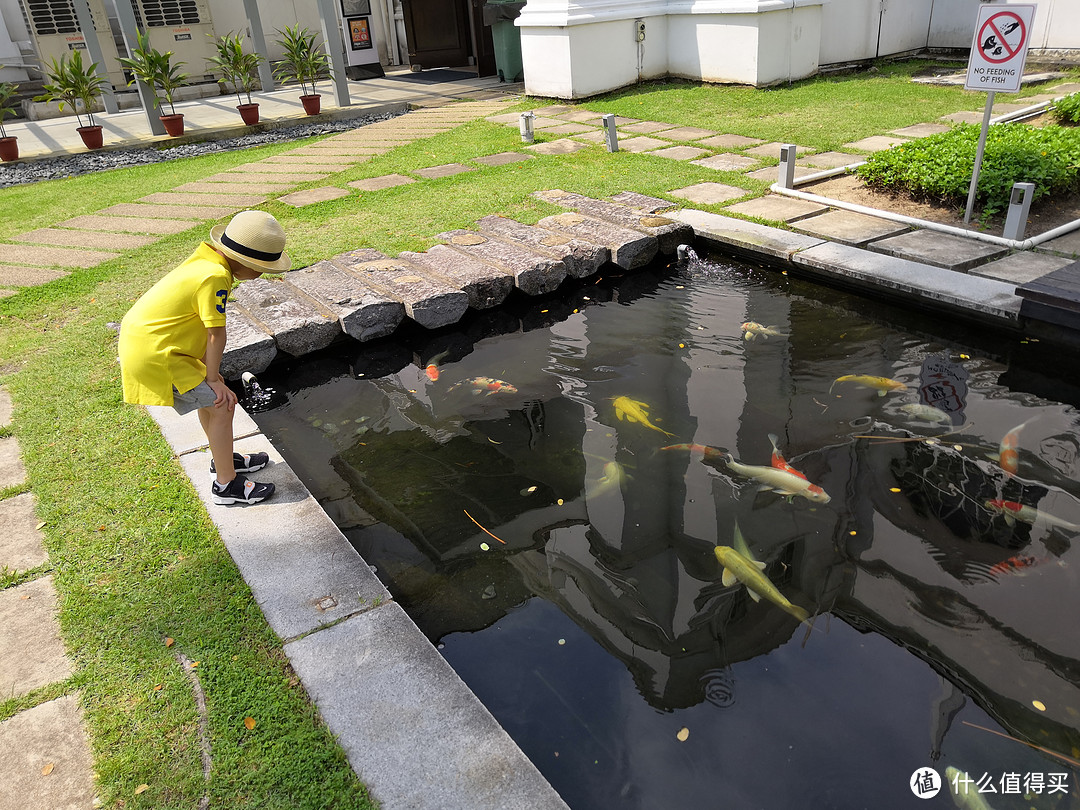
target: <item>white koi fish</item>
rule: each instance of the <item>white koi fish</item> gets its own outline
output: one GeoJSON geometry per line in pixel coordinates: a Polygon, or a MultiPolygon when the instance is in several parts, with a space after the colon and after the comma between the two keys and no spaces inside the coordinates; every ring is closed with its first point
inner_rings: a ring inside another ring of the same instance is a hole
{"type": "Polygon", "coordinates": [[[781,337],[789,336],[779,331],[773,326],[764,326],[758,322],[749,321],[741,324],[741,328],[744,340],[749,341],[753,340],[759,336],[766,340],[769,336],[781,337]]]}

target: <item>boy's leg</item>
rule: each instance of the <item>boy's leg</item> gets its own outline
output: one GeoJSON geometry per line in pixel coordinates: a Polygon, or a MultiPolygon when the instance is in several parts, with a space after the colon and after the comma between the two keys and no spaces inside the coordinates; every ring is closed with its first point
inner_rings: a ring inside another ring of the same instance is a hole
{"type": "Polygon", "coordinates": [[[233,480],[236,474],[234,467],[233,450],[233,411],[225,407],[217,408],[211,406],[198,409],[199,419],[208,441],[215,468],[217,482],[223,485],[233,480]]]}

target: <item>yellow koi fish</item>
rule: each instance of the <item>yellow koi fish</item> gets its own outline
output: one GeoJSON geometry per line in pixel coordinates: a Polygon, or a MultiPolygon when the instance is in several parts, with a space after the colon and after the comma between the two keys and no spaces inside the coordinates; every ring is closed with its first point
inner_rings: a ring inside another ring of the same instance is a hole
{"type": "Polygon", "coordinates": [[[628,478],[622,465],[613,460],[606,462],[602,469],[602,476],[594,482],[586,487],[586,497],[593,498],[613,489],[621,489],[623,482],[628,478]]]}
{"type": "MultiPolygon", "coordinates": [[[[887,392],[904,390],[907,388],[906,384],[897,380],[885,377],[864,375],[845,375],[835,379],[833,385],[838,382],[852,382],[862,386],[874,389],[878,392],[878,396],[885,396],[887,392]]],[[[830,386],[830,394],[832,390],[832,386],[830,386]]]]}
{"type": "Polygon", "coordinates": [[[636,422],[669,436],[675,435],[656,426],[649,421],[648,405],[643,402],[633,400],[626,396],[621,396],[614,399],[615,416],[620,420],[625,420],[629,422],[636,422]]]}
{"type": "Polygon", "coordinates": [[[735,461],[729,452],[726,456],[726,466],[733,472],[744,477],[758,481],[770,490],[788,497],[803,497],[815,503],[826,504],[831,500],[830,496],[820,487],[811,483],[800,475],[772,467],[746,465],[735,461]]]}
{"type": "Polygon", "coordinates": [[[771,336],[780,337],[786,337],[788,333],[783,333],[779,331],[773,326],[764,326],[756,322],[749,321],[741,324],[741,329],[743,332],[743,339],[747,341],[753,340],[760,335],[764,340],[771,336]]]}
{"type": "Polygon", "coordinates": [[[741,552],[735,548],[717,545],[713,552],[723,568],[722,583],[726,588],[739,583],[746,587],[751,599],[757,602],[763,597],[799,620],[808,623],[809,615],[807,611],[786,599],[764,574],[765,563],[757,561],[751,556],[737,524],[735,524],[735,544],[746,550],[741,552]]]}

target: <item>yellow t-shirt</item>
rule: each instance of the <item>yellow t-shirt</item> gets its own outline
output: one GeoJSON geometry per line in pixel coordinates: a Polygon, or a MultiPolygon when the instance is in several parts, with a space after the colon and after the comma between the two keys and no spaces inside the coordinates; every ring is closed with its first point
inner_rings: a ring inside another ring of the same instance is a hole
{"type": "Polygon", "coordinates": [[[119,353],[125,402],[147,405],[173,405],[173,386],[182,393],[193,389],[206,379],[206,368],[202,360],[207,348],[207,328],[225,326],[225,305],[233,280],[226,260],[204,241],[188,259],[161,279],[135,303],[122,320],[119,342],[119,353]]]}

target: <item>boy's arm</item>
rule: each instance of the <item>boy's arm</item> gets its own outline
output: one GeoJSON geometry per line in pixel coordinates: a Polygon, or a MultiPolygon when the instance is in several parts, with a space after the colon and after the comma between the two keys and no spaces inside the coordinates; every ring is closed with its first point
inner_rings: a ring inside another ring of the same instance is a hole
{"type": "Polygon", "coordinates": [[[219,327],[208,327],[207,347],[203,360],[206,367],[206,381],[218,396],[213,406],[218,407],[225,405],[231,412],[237,402],[236,394],[226,385],[220,374],[220,366],[226,344],[226,326],[219,327]]]}

